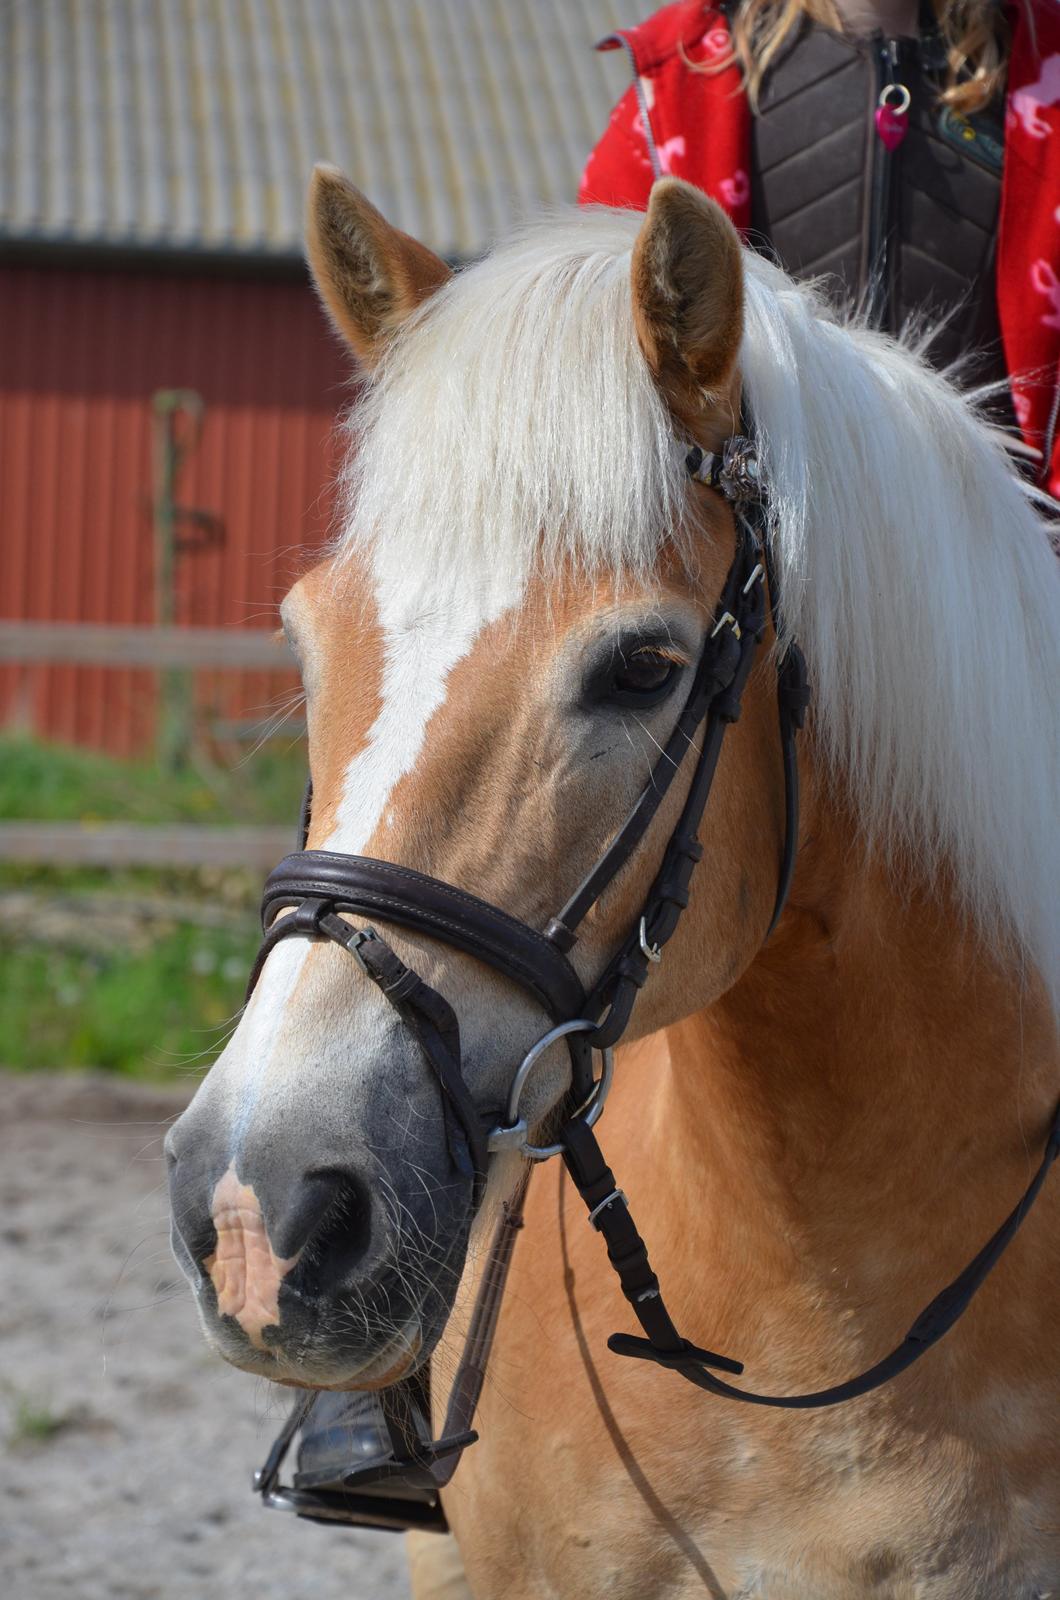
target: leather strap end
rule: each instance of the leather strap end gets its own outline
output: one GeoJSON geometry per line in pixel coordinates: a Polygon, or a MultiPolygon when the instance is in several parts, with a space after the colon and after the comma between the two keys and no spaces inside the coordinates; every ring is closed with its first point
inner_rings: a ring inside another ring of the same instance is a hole
{"type": "Polygon", "coordinates": [[[623,1333],[615,1333],[608,1338],[608,1348],[615,1354],[652,1361],[668,1369],[678,1370],[682,1367],[690,1365],[704,1366],[738,1376],[744,1372],[743,1363],[693,1345],[687,1341],[683,1341],[680,1349],[668,1351],[659,1348],[646,1339],[623,1333]]]}
{"type": "Polygon", "coordinates": [[[563,954],[567,954],[577,941],[577,933],[566,925],[559,917],[552,917],[545,929],[543,936],[563,954]]]}
{"type": "Polygon", "coordinates": [[[778,698],[782,709],[795,729],[802,730],[812,697],[806,660],[798,644],[794,640],[789,643],[778,671],[778,698]]]}

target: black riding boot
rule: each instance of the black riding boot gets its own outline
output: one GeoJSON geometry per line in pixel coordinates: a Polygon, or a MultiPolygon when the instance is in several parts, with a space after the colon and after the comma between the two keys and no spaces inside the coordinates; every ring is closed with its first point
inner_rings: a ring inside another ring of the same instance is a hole
{"type": "Polygon", "coordinates": [[[317,1398],[299,1440],[295,1483],[298,1487],[340,1491],[349,1473],[389,1454],[390,1444],[380,1412],[378,1399],[374,1394],[358,1392],[323,1392],[317,1398]]]}
{"type": "MultiPolygon", "coordinates": [[[[320,1391],[300,1431],[295,1487],[326,1491],[342,1491],[350,1474],[392,1456],[395,1445],[383,1413],[380,1393],[356,1391],[338,1392],[320,1391]]],[[[425,1444],[430,1440],[430,1400],[428,1371],[422,1371],[403,1381],[392,1393],[401,1392],[401,1414],[412,1439],[425,1444]]]]}

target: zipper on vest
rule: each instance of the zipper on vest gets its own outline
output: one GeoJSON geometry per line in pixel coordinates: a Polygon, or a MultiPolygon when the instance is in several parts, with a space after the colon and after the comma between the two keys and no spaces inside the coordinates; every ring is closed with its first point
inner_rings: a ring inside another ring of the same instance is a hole
{"type": "Polygon", "coordinates": [[[893,305],[892,238],[896,221],[894,167],[897,152],[892,152],[879,136],[875,119],[876,109],[886,88],[900,84],[901,41],[875,36],[871,42],[874,92],[870,113],[868,136],[872,153],[869,165],[867,277],[865,288],[866,311],[871,325],[892,332],[893,305]]]}
{"type": "Polygon", "coordinates": [[[632,71],[632,83],[637,101],[645,140],[653,173],[653,183],[658,181],[663,174],[646,92],[632,45],[621,31],[608,35],[595,46],[596,51],[620,47],[626,52],[632,71]]]}

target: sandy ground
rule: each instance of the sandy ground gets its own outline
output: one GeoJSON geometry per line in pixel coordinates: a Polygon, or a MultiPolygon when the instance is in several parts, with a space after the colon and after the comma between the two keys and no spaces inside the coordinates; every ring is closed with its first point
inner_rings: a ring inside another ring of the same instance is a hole
{"type": "Polygon", "coordinates": [[[280,1391],[226,1367],[205,1349],[189,1295],[169,1254],[161,1146],[166,1120],[180,1110],[181,1097],[106,1078],[41,1074],[22,1077],[0,1073],[0,1594],[7,1600],[189,1600],[245,1595],[264,1600],[403,1600],[409,1595],[400,1536],[324,1528],[261,1509],[248,1487],[286,1405],[280,1391]]]}

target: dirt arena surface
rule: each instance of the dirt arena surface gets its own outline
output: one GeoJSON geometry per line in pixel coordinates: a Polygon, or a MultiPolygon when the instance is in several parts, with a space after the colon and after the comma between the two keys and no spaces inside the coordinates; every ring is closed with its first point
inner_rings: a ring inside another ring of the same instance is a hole
{"type": "Polygon", "coordinates": [[[280,1391],[226,1367],[208,1353],[199,1333],[190,1294],[169,1254],[160,1138],[187,1097],[102,1076],[0,1073],[0,1594],[7,1600],[207,1600],[245,1594],[257,1600],[406,1600],[408,1593],[401,1537],[323,1528],[260,1509],[249,1489],[250,1473],[263,1457],[286,1403],[280,1391]]]}

